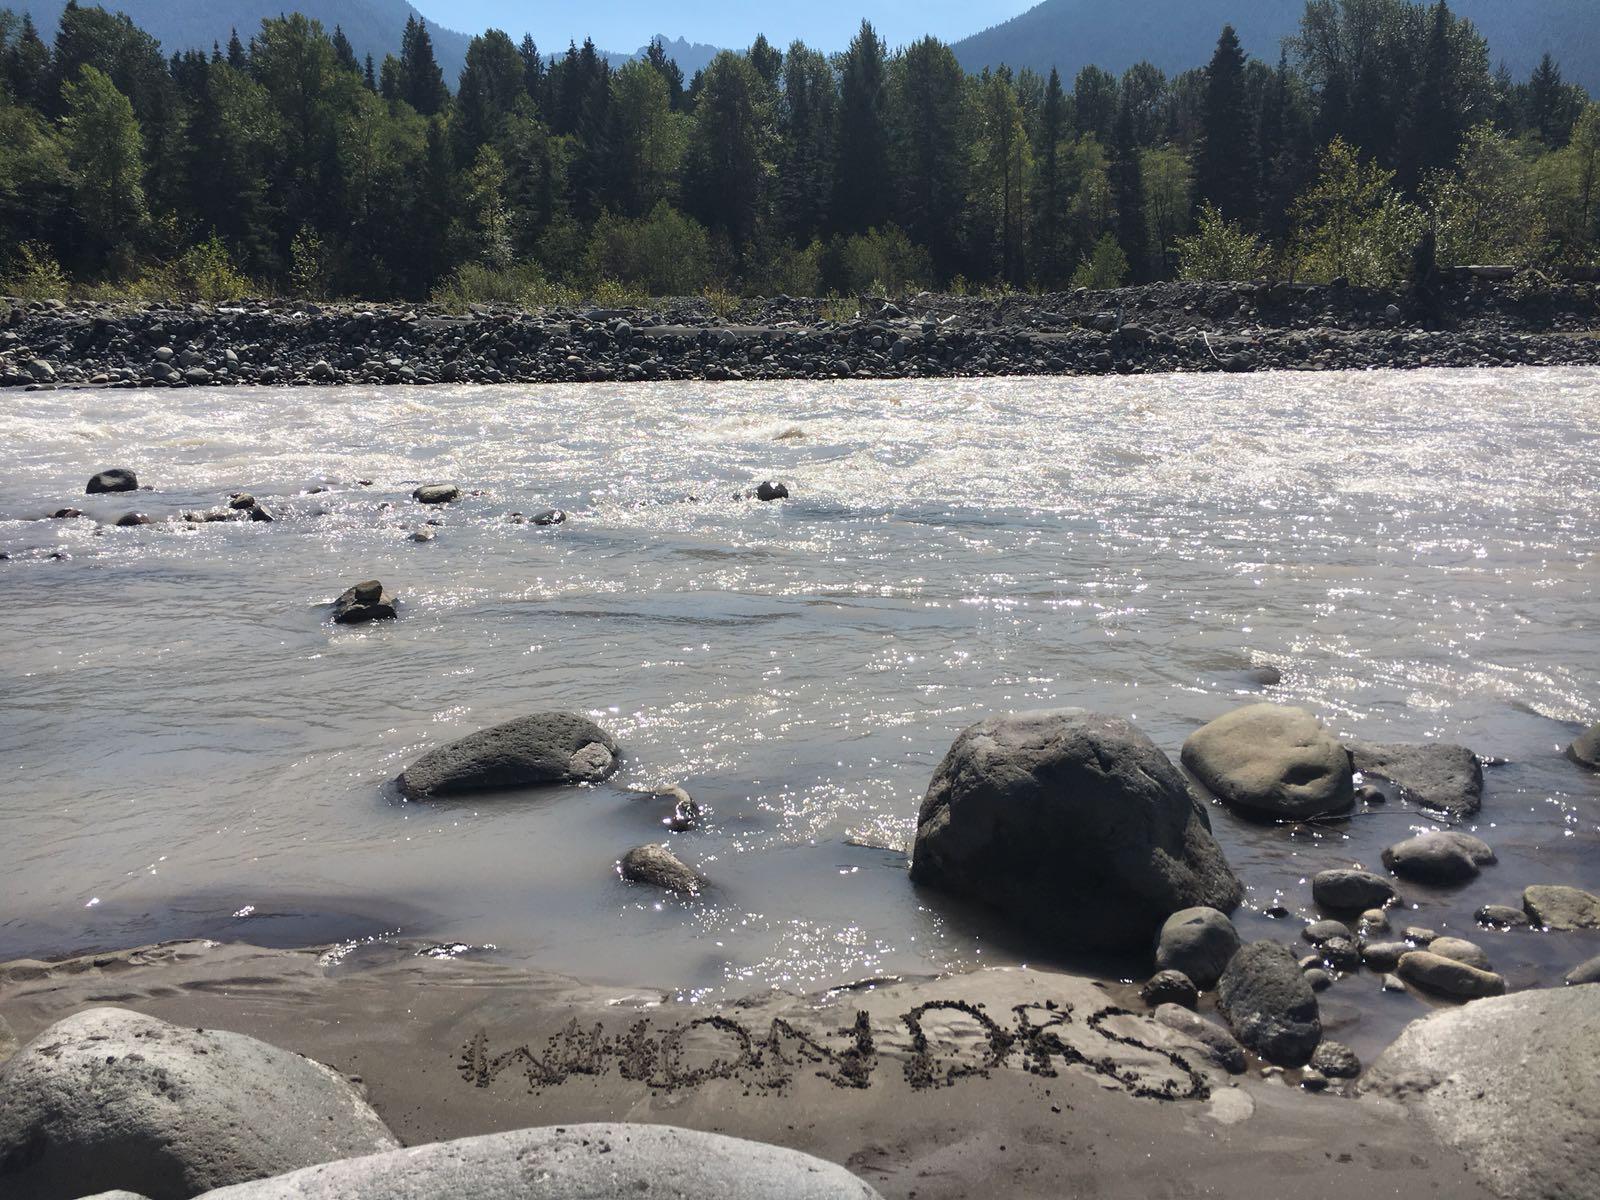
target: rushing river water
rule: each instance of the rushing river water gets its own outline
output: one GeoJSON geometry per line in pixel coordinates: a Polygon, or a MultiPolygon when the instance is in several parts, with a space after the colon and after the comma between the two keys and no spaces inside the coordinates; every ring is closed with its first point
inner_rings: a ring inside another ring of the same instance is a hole
{"type": "MultiPolygon", "coordinates": [[[[1338,732],[1383,740],[1450,739],[1496,757],[1478,829],[1502,859],[1462,890],[1404,889],[1418,908],[1397,919],[1477,938],[1515,986],[1549,982],[1600,947],[1592,936],[1477,932],[1471,911],[1541,881],[1600,886],[1600,781],[1557,755],[1581,722],[1600,718],[1600,374],[1532,370],[1117,379],[393,389],[12,392],[0,400],[0,571],[5,597],[0,697],[0,958],[199,934],[283,944],[395,934],[471,943],[577,975],[720,995],[1053,956],[908,883],[903,853],[928,776],[958,730],[994,710],[1080,705],[1130,716],[1172,754],[1198,724],[1263,693],[1313,708],[1338,732]],[[592,713],[625,747],[622,787],[682,783],[708,810],[705,828],[672,841],[716,886],[698,902],[659,899],[618,879],[613,864],[629,846],[664,837],[661,811],[609,787],[420,805],[401,802],[389,782],[419,751],[511,716],[552,707],[592,713]],[[69,503],[104,519],[136,507],[156,518],[216,505],[243,488],[271,508],[276,522],[114,529],[95,521],[28,521],[69,503]],[[403,597],[400,621],[359,630],[331,626],[325,605],[347,584],[378,576],[403,597]],[[90,473],[130,465],[153,491],[83,498],[90,473]],[[413,486],[446,479],[470,493],[443,511],[412,504],[413,486]],[[765,505],[734,497],[764,477],[788,479],[793,499],[765,505]],[[538,529],[506,518],[551,506],[570,511],[566,526],[538,529]],[[1279,666],[1284,682],[1266,692],[1249,681],[1252,663],[1279,666]],[[431,543],[410,537],[431,516],[440,523],[431,543]]],[[[1217,834],[1248,887],[1246,935],[1294,938],[1299,924],[1259,915],[1275,902],[1310,915],[1309,873],[1376,857],[1426,819],[1395,804],[1315,832],[1252,826],[1216,808],[1217,834]]],[[[1365,973],[1325,994],[1335,1025],[1377,1005],[1409,1018],[1421,1002],[1383,996],[1365,973]]]]}

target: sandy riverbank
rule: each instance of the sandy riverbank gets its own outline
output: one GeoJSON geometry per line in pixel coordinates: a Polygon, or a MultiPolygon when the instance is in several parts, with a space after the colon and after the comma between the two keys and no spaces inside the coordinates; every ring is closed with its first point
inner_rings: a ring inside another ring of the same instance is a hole
{"type": "Polygon", "coordinates": [[[240,1031],[313,1057],[362,1080],[377,1111],[406,1145],[531,1126],[594,1121],[661,1123],[773,1142],[844,1164],[888,1197],[1149,1197],[1226,1195],[1236,1200],[1396,1195],[1488,1196],[1461,1160],[1397,1103],[1367,1097],[1306,1093],[1276,1073],[1232,1077],[1207,1063],[1194,1044],[1143,1016],[1118,1012],[1128,997],[1087,979],[1039,971],[994,970],[939,980],[883,981],[807,999],[778,994],[716,1009],[670,1003],[659,990],[606,988],[484,961],[417,956],[414,948],[379,946],[332,953],[188,942],[47,964],[23,960],[0,967],[0,1009],[21,1043],[73,1011],[116,1004],[181,1024],[240,1031]]]}

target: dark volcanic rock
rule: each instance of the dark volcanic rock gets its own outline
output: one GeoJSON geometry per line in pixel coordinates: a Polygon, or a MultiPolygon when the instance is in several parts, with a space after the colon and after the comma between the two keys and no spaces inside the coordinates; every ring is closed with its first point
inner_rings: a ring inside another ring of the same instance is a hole
{"type": "Polygon", "coordinates": [[[395,597],[385,591],[380,581],[372,580],[358,584],[342,593],[334,602],[333,620],[339,624],[360,624],[378,620],[393,619],[397,617],[395,597]]]}
{"type": "Polygon", "coordinates": [[[1119,718],[1063,710],[993,716],[963,731],[937,769],[920,809],[911,872],[914,882],[985,902],[1061,946],[1144,948],[1171,913],[1197,905],[1231,911],[1243,893],[1177,769],[1141,731],[1119,718]]]}
{"type": "Polygon", "coordinates": [[[1280,944],[1262,941],[1243,946],[1219,981],[1218,1007],[1241,1042],[1270,1062],[1284,1066],[1300,1066],[1307,1063],[1321,1039],[1321,1022],[1316,996],[1290,951],[1280,944]]]}
{"type": "Polygon", "coordinates": [[[697,895],[705,885],[705,880],[682,862],[665,845],[653,844],[634,848],[625,854],[619,864],[620,873],[625,880],[688,895],[697,895]]]}
{"type": "Polygon", "coordinates": [[[111,468],[100,472],[90,479],[86,487],[86,494],[96,494],[122,492],[137,490],[139,486],[137,478],[133,471],[125,468],[111,468]]]}
{"type": "Polygon", "coordinates": [[[1354,769],[1364,775],[1375,775],[1397,784],[1404,795],[1424,807],[1458,816],[1475,814],[1481,807],[1483,780],[1482,766],[1478,757],[1465,747],[1438,743],[1410,744],[1378,744],[1355,741],[1347,745],[1354,769]]]}
{"type": "Polygon", "coordinates": [[[1266,817],[1297,819],[1349,810],[1355,800],[1348,753],[1307,710],[1270,704],[1254,704],[1230,712],[1189,735],[1182,748],[1182,762],[1209,789],[1227,803],[1266,817]]]}
{"type": "Polygon", "coordinates": [[[1574,739],[1567,749],[1567,756],[1577,763],[1595,770],[1600,770],[1600,722],[1574,739]]]}
{"type": "Polygon", "coordinates": [[[428,752],[404,771],[398,780],[405,795],[414,799],[539,786],[603,781],[617,770],[618,746],[610,735],[582,715],[562,712],[545,712],[523,717],[470,735],[458,741],[428,752]]]}

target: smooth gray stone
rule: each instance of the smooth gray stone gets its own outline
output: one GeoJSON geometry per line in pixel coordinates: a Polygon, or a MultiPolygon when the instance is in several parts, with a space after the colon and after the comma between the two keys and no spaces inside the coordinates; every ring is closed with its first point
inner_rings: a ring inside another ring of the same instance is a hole
{"type": "Polygon", "coordinates": [[[1162,970],[1153,975],[1141,988],[1140,996],[1146,1005],[1153,1008],[1170,1003],[1192,1008],[1198,1003],[1198,989],[1192,980],[1180,970],[1162,970]]]}
{"type": "Polygon", "coordinates": [[[529,715],[476,733],[426,753],[402,773],[399,782],[405,795],[414,799],[548,785],[603,781],[617,770],[617,744],[608,733],[580,714],[547,712],[529,715]]]}
{"type": "Polygon", "coordinates": [[[654,844],[635,848],[627,852],[620,861],[619,869],[623,878],[630,881],[688,895],[697,895],[705,885],[705,880],[675,856],[665,845],[654,844]]]}
{"type": "Polygon", "coordinates": [[[1362,950],[1363,962],[1374,971],[1389,972],[1394,970],[1403,956],[1414,951],[1415,947],[1409,943],[1402,941],[1386,941],[1366,944],[1362,950]]]}
{"type": "Polygon", "coordinates": [[[1232,1074],[1240,1074],[1246,1069],[1247,1061],[1244,1049],[1226,1029],[1183,1006],[1173,1003],[1159,1005],[1153,1014],[1154,1019],[1200,1044],[1212,1061],[1232,1074]]]}
{"type": "Polygon", "coordinates": [[[1229,713],[1189,735],[1182,748],[1182,763],[1210,790],[1227,803],[1265,817],[1297,819],[1347,811],[1354,803],[1353,778],[1347,751],[1305,709],[1269,704],[1252,704],[1229,713]]]}
{"type": "Polygon", "coordinates": [[[1304,927],[1300,937],[1314,945],[1319,945],[1336,938],[1350,939],[1353,933],[1348,926],[1341,922],[1329,919],[1324,919],[1311,922],[1304,927]]]}
{"type": "Polygon", "coordinates": [[[1376,775],[1400,786],[1403,795],[1424,807],[1460,817],[1478,812],[1482,802],[1483,776],[1481,761],[1470,749],[1457,745],[1438,743],[1406,744],[1381,744],[1353,741],[1347,744],[1353,768],[1364,775],[1376,775]]]}
{"type": "Polygon", "coordinates": [[[1243,892],[1179,771],[1145,734],[1121,718],[1061,710],[993,716],[961,732],[935,773],[919,812],[910,874],[915,883],[984,902],[1062,947],[1147,949],[1165,920],[1180,909],[1201,906],[1227,911],[1237,906],[1243,892]]]}
{"type": "Polygon", "coordinates": [[[1600,723],[1597,723],[1577,737],[1568,747],[1566,753],[1568,757],[1578,764],[1600,771],[1600,723]]]}
{"type": "Polygon", "coordinates": [[[1437,1012],[1410,1024],[1368,1071],[1362,1090],[1398,1099],[1408,1104],[1439,1137],[1463,1153],[1473,1170],[1500,1194],[1520,1200],[1579,1200],[1600,1195],[1600,1068],[1600,985],[1522,991],[1437,1012]]]}
{"type": "Polygon", "coordinates": [[[658,1125],[578,1124],[479,1136],[339,1162],[209,1193],[204,1200],[619,1200],[624,1197],[696,1200],[878,1200],[877,1192],[840,1166],[791,1150],[752,1141],[658,1125]]]}
{"type": "Polygon", "coordinates": [[[0,1194],[39,1200],[68,1200],[110,1188],[127,1188],[156,1200],[181,1200],[211,1188],[277,1174],[321,1162],[392,1149],[398,1143],[355,1086],[323,1065],[237,1033],[184,1028],[122,1008],[89,1009],[52,1025],[0,1067],[0,1194]]]}
{"type": "Polygon", "coordinates": [[[1230,918],[1216,909],[1207,907],[1190,907],[1173,914],[1163,924],[1158,937],[1155,959],[1157,969],[1183,972],[1201,991],[1213,988],[1242,941],[1230,918]]]}
{"type": "Polygon", "coordinates": [[[1429,944],[1428,950],[1432,953],[1470,965],[1484,971],[1492,970],[1489,958],[1482,948],[1469,940],[1448,936],[1441,936],[1429,944]]]}
{"type": "Polygon", "coordinates": [[[1508,928],[1529,926],[1530,922],[1528,915],[1521,909],[1506,905],[1488,904],[1480,907],[1475,914],[1475,920],[1482,925],[1508,928]]]}
{"type": "Polygon", "coordinates": [[[1402,956],[1398,965],[1398,973],[1404,980],[1426,990],[1459,999],[1473,999],[1504,994],[1506,987],[1505,980],[1497,974],[1428,950],[1414,950],[1402,956]]]}
{"type": "Polygon", "coordinates": [[[1436,885],[1447,885],[1461,883],[1476,877],[1481,866],[1495,861],[1495,854],[1487,844],[1472,835],[1451,831],[1438,831],[1420,834],[1390,846],[1383,851],[1382,860],[1386,868],[1406,879],[1436,885]]]}
{"type": "Polygon", "coordinates": [[[1398,899],[1394,886],[1388,879],[1368,871],[1351,868],[1336,868],[1320,872],[1312,879],[1312,891],[1315,902],[1328,910],[1353,911],[1380,907],[1398,899]]]}
{"type": "Polygon", "coordinates": [[[1564,979],[1565,984],[1570,986],[1600,983],[1600,955],[1579,964],[1567,973],[1564,979]]]}
{"type": "Polygon", "coordinates": [[[1600,897],[1578,888],[1562,885],[1535,885],[1524,889],[1522,906],[1534,925],[1557,931],[1600,928],[1600,897]]]}
{"type": "Polygon", "coordinates": [[[1274,942],[1260,941],[1245,946],[1236,954],[1218,984],[1218,1008],[1239,1040],[1266,1060],[1281,1066],[1301,1066],[1307,1062],[1321,1039],[1321,1023],[1317,1001],[1311,985],[1287,948],[1274,942]]]}
{"type": "Polygon", "coordinates": [[[460,498],[460,490],[458,486],[453,484],[432,484],[418,487],[413,491],[413,498],[420,503],[427,505],[438,505],[452,502],[460,498]]]}

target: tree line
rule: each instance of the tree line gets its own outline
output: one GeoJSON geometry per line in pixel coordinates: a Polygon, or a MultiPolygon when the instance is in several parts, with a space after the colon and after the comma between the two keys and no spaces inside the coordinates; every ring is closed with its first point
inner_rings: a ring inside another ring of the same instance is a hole
{"type": "Polygon", "coordinates": [[[169,56],[125,16],[70,2],[49,45],[28,18],[0,11],[0,274],[16,293],[225,294],[270,290],[303,295],[528,300],[561,288],[687,295],[706,288],[801,295],[921,287],[1102,287],[1161,279],[1278,277],[1392,284],[1428,262],[1509,264],[1530,269],[1594,261],[1600,238],[1600,108],[1547,57],[1525,82],[1493,68],[1485,40],[1443,0],[1308,0],[1299,33],[1269,61],[1253,58],[1226,27],[1208,64],[1172,77],[1143,62],[1117,76],[1091,66],[1071,80],[1002,68],[966,74],[948,45],[930,37],[892,52],[865,21],[845,52],[831,57],[797,42],[782,51],[761,37],[744,53],[723,52],[689,80],[657,43],[640,59],[615,68],[587,41],[552,57],[495,29],[474,39],[452,92],[421,22],[408,23],[399,55],[359,61],[346,37],[298,14],[267,20],[247,40],[169,56]]]}

